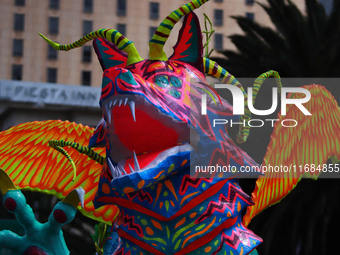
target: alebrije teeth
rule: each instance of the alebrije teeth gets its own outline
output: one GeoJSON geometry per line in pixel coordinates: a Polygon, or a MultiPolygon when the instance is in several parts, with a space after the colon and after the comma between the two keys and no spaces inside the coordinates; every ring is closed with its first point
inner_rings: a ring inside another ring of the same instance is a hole
{"type": "Polygon", "coordinates": [[[126,96],[124,103],[124,105],[125,107],[128,101],[128,98],[126,96]]]}
{"type": "Polygon", "coordinates": [[[111,110],[108,105],[108,104],[105,105],[108,121],[108,123],[111,124],[112,114],[111,110]]]}
{"type": "Polygon", "coordinates": [[[134,173],[135,172],[131,166],[132,165],[128,164],[130,168],[131,173],[134,173]]]}
{"type": "Polygon", "coordinates": [[[127,175],[127,173],[123,167],[122,166],[118,166],[122,175],[127,175]]]}
{"type": "Polygon", "coordinates": [[[140,171],[140,167],[138,161],[135,151],[133,151],[134,157],[134,158],[135,171],[140,171]]]}
{"type": "Polygon", "coordinates": [[[122,175],[121,174],[118,168],[118,166],[115,167],[115,172],[116,176],[114,177],[118,177],[122,175]]]}
{"type": "Polygon", "coordinates": [[[120,99],[119,102],[119,107],[120,107],[123,101],[123,99],[120,99]]]}
{"type": "Polygon", "coordinates": [[[115,178],[115,168],[112,163],[110,159],[111,158],[107,158],[108,167],[109,167],[112,177],[115,178]]]}
{"type": "Polygon", "coordinates": [[[129,104],[130,108],[134,121],[135,122],[136,122],[135,109],[135,102],[134,101],[130,101],[129,104]]]}

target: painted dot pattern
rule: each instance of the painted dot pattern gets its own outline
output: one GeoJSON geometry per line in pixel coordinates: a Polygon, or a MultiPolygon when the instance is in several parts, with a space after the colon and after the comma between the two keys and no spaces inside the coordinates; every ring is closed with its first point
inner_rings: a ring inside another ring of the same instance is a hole
{"type": "Polygon", "coordinates": [[[64,211],[60,210],[61,209],[56,209],[55,211],[54,209],[53,215],[55,219],[58,223],[62,223],[61,224],[66,222],[67,221],[67,217],[64,211]]]}
{"type": "Polygon", "coordinates": [[[14,211],[16,209],[17,205],[16,201],[12,198],[10,198],[10,197],[6,199],[4,203],[5,208],[10,211],[14,211]]]}

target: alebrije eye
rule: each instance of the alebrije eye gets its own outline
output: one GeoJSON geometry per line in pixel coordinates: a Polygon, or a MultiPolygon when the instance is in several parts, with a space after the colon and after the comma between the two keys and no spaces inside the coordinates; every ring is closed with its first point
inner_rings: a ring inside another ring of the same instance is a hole
{"type": "Polygon", "coordinates": [[[155,78],[155,82],[157,86],[164,88],[168,86],[169,84],[169,82],[167,76],[165,76],[159,75],[161,76],[156,76],[155,78]]]}
{"type": "Polygon", "coordinates": [[[176,77],[172,76],[170,78],[170,84],[173,86],[177,88],[181,88],[182,86],[182,80],[176,77]]]}
{"type": "Polygon", "coordinates": [[[181,97],[181,92],[180,92],[175,89],[170,89],[169,92],[170,95],[178,99],[181,97]]]}

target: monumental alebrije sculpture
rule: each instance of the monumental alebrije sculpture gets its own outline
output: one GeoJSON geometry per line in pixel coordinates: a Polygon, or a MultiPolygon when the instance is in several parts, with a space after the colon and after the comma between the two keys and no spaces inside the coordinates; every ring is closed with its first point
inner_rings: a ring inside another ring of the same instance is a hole
{"type": "MultiPolygon", "coordinates": [[[[224,165],[257,167],[257,163],[236,145],[227,133],[226,127],[214,127],[210,124],[214,118],[232,119],[241,121],[251,119],[247,105],[244,117],[232,115],[232,106],[207,84],[205,74],[211,75],[226,83],[242,88],[241,84],[230,74],[216,63],[203,56],[202,35],[198,20],[193,11],[208,0],[194,0],[174,11],[161,23],[149,43],[149,59],[142,59],[132,42],[114,29],[101,29],[90,33],[72,44],[60,45],[40,35],[57,50],[69,50],[83,45],[91,39],[103,70],[102,91],[100,102],[103,116],[96,129],[65,121],[49,121],[25,123],[0,133],[0,150],[1,184],[5,208],[14,213],[19,221],[26,227],[26,238],[31,238],[24,250],[16,251],[20,254],[68,254],[58,225],[70,222],[74,216],[74,209],[79,202],[80,186],[85,192],[83,207],[78,206],[82,213],[94,219],[111,225],[110,230],[115,240],[109,243],[111,247],[104,249],[104,254],[126,255],[185,254],[250,254],[262,240],[246,227],[254,216],[267,207],[279,201],[291,191],[303,175],[297,174],[288,179],[278,175],[268,176],[275,179],[259,178],[252,200],[240,187],[238,181],[242,174],[237,171],[196,178],[190,175],[190,164],[224,165]],[[27,216],[32,214],[31,209],[16,211],[16,206],[25,206],[24,198],[17,188],[43,192],[65,199],[54,210],[50,217],[49,224],[59,231],[58,238],[39,229],[33,231],[36,235],[45,234],[61,244],[53,250],[53,243],[45,244],[38,238],[33,238],[30,226],[38,224],[27,216]],[[163,47],[174,25],[184,16],[185,17],[173,55],[168,58],[164,52],[163,47]],[[201,94],[207,94],[207,115],[201,115],[201,94]],[[242,222],[241,211],[247,207],[248,211],[242,222]],[[64,207],[72,211],[69,216],[64,207]],[[42,253],[32,253],[33,248],[42,253]]],[[[312,100],[304,105],[313,114],[306,124],[298,126],[294,132],[275,125],[264,163],[280,164],[313,162],[323,164],[332,156],[334,160],[340,158],[339,141],[340,112],[337,103],[329,92],[320,85],[305,86],[311,92],[312,100]],[[306,131],[317,135],[306,136],[306,131]],[[309,129],[309,122],[313,124],[313,129],[309,129]],[[322,126],[319,121],[321,115],[323,120],[322,126]],[[331,137],[334,143],[327,143],[331,137]],[[320,104],[328,111],[321,109],[320,104]]],[[[280,88],[280,78],[275,70],[260,75],[254,85],[253,101],[263,81],[269,77],[275,77],[280,88]]],[[[306,120],[299,110],[288,106],[287,116],[278,115],[278,119],[293,117],[302,123],[306,120]]],[[[8,232],[1,232],[0,245],[13,248],[11,244],[18,237],[8,232]]],[[[245,142],[249,134],[249,127],[242,127],[237,136],[237,142],[245,142]]],[[[243,89],[246,103],[247,96],[243,89]]]]}

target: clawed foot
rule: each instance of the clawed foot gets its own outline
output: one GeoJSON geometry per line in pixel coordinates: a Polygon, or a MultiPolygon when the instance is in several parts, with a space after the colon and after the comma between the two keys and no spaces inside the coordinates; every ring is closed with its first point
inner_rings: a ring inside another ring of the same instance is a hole
{"type": "Polygon", "coordinates": [[[83,205],[84,195],[85,191],[81,188],[71,191],[64,199],[55,206],[46,223],[39,223],[35,218],[31,207],[27,204],[24,196],[21,191],[17,189],[6,173],[0,168],[0,189],[3,195],[3,203],[7,211],[13,213],[18,221],[24,228],[26,233],[25,236],[20,236],[8,230],[0,231],[0,246],[11,250],[13,254],[28,255],[66,255],[70,253],[66,245],[61,228],[62,226],[71,222],[75,216],[79,202],[83,205]]]}

